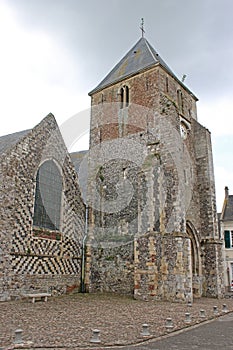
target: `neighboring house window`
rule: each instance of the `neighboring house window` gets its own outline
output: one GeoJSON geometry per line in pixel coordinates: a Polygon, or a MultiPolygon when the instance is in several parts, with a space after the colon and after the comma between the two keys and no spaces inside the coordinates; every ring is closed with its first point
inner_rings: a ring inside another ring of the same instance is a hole
{"type": "Polygon", "coordinates": [[[233,246],[233,231],[225,230],[224,232],[225,248],[232,248],[233,246]]]}
{"type": "Polygon", "coordinates": [[[34,207],[34,212],[33,225],[42,228],[58,231],[60,230],[61,203],[62,193],[62,177],[57,166],[54,161],[48,160],[43,163],[40,167],[37,173],[36,180],[36,187],[34,207]]]}

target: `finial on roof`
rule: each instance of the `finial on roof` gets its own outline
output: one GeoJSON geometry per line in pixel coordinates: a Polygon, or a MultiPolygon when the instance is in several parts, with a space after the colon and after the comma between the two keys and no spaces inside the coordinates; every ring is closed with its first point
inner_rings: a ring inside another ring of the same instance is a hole
{"type": "Polygon", "coordinates": [[[145,30],[144,29],[144,18],[141,18],[141,24],[140,28],[142,32],[142,37],[144,37],[145,30]]]}

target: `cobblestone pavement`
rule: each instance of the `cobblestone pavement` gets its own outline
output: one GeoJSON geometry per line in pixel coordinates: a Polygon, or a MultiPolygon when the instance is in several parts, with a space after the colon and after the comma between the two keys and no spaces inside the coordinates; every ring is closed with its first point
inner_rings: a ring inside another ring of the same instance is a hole
{"type": "MultiPolygon", "coordinates": [[[[143,343],[130,346],[116,348],[119,350],[188,350],[218,350],[222,349],[227,350],[233,350],[233,336],[232,332],[233,324],[233,313],[228,313],[213,320],[207,321],[191,327],[186,328],[176,332],[172,332],[170,335],[166,335],[160,340],[149,340],[143,343]]],[[[104,349],[107,350],[111,350],[111,346],[104,349]]]]}
{"type": "Polygon", "coordinates": [[[168,333],[165,325],[167,317],[171,317],[174,324],[174,331],[223,315],[222,306],[226,303],[228,311],[233,311],[233,299],[213,299],[203,298],[195,300],[191,307],[186,304],[163,302],[153,302],[137,301],[127,296],[104,294],[74,294],[49,299],[48,303],[42,302],[37,302],[33,304],[27,300],[4,302],[0,303],[0,349],[19,348],[12,346],[14,339],[14,330],[21,328],[23,332],[23,340],[25,344],[22,348],[29,349],[49,350],[57,349],[63,350],[68,349],[102,349],[108,346],[117,346],[124,345],[126,350],[132,344],[137,344],[141,343],[141,347],[134,347],[143,349],[143,342],[149,338],[155,339],[168,333]],[[89,343],[92,336],[92,329],[100,329],[100,344],[89,343]],[[146,338],[141,335],[143,323],[149,324],[150,336],[146,338]],[[185,315],[188,311],[191,315],[191,323],[185,323],[185,315]],[[206,318],[202,319],[199,314],[201,309],[205,310],[206,318]],[[213,309],[214,305],[218,307],[219,315],[214,314],[213,309]],[[30,346],[26,342],[32,342],[30,346]]]}

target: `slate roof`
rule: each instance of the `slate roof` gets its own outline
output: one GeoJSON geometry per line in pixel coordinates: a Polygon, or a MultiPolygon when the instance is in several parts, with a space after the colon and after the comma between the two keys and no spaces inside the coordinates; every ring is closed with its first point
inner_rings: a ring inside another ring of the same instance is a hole
{"type": "Polygon", "coordinates": [[[100,83],[97,87],[92,90],[89,94],[90,95],[104,88],[124,79],[134,75],[141,71],[152,67],[159,64],[163,67],[177,80],[187,89],[179,80],[160,56],[143,36],[128,52],[120,61],[110,72],[100,83]]]}
{"type": "Polygon", "coordinates": [[[222,219],[224,221],[233,221],[233,195],[229,195],[226,200],[226,204],[223,212],[222,219]]]}
{"type": "Polygon", "coordinates": [[[18,132],[12,134],[6,135],[0,137],[0,155],[1,155],[7,151],[9,149],[16,145],[25,135],[31,131],[30,129],[28,130],[26,130],[18,132]]]}

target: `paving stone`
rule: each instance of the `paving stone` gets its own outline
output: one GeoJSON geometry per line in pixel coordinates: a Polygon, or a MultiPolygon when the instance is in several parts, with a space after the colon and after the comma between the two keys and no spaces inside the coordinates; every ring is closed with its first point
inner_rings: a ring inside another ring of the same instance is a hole
{"type": "MultiPolygon", "coordinates": [[[[200,316],[200,309],[206,310],[206,317],[204,320],[217,318],[213,313],[213,306],[217,306],[221,311],[223,303],[227,305],[227,309],[232,312],[233,310],[233,300],[229,299],[219,300],[207,298],[195,299],[192,308],[192,322],[187,325],[184,319],[184,314],[191,309],[185,304],[176,303],[134,300],[133,298],[127,296],[108,294],[97,294],[76,294],[50,298],[47,303],[39,302],[33,304],[25,300],[5,302],[1,302],[0,323],[0,347],[6,347],[12,345],[14,341],[14,331],[19,328],[23,330],[23,340],[26,342],[30,341],[34,344],[30,348],[35,349],[40,348],[41,350],[49,348],[70,349],[89,348],[93,329],[99,329],[101,333],[101,346],[122,345],[141,343],[142,339],[141,334],[142,324],[148,324],[150,328],[150,334],[152,338],[156,338],[160,336],[168,333],[165,327],[166,318],[172,318],[174,326],[173,331],[202,322],[203,320],[200,316]]],[[[220,318],[224,315],[229,316],[224,313],[219,312],[220,318]]]]}

